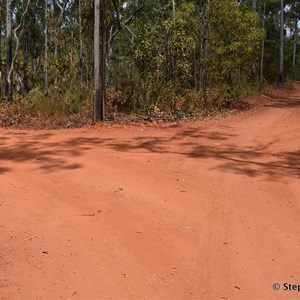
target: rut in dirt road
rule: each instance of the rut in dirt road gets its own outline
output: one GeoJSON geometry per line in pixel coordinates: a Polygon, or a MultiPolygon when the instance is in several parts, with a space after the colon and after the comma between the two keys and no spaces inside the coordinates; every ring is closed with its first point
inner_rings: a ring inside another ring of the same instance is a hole
{"type": "Polygon", "coordinates": [[[300,285],[300,242],[299,231],[300,207],[299,203],[300,187],[300,85],[296,84],[296,90],[286,97],[272,101],[259,108],[230,117],[196,122],[187,122],[177,127],[136,125],[132,126],[104,126],[74,130],[52,131],[32,131],[0,130],[0,299],[254,299],[299,299],[300,292],[292,290],[284,290],[284,283],[300,285]],[[273,289],[274,283],[282,285],[278,292],[273,289]]]}

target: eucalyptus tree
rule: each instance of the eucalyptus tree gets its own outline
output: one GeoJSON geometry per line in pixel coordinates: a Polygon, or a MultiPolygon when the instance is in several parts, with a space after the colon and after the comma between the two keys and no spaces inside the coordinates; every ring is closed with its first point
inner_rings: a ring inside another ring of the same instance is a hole
{"type": "Polygon", "coordinates": [[[94,0],[94,90],[93,111],[93,122],[97,122],[102,120],[101,110],[101,106],[100,75],[100,0],[94,0]]]}
{"type": "Polygon", "coordinates": [[[48,92],[48,84],[49,86],[48,77],[48,0],[45,0],[44,15],[45,22],[44,35],[44,62],[44,79],[44,89],[46,96],[48,92]]]}
{"type": "Polygon", "coordinates": [[[93,120],[97,122],[105,119],[105,100],[107,87],[109,97],[108,108],[118,109],[151,111],[155,107],[174,110],[184,107],[194,109],[202,100],[207,105],[228,105],[248,90],[257,87],[257,83],[276,81],[290,75],[292,68],[297,72],[297,60],[298,26],[300,11],[299,0],[200,0],[95,0],[91,1],[77,0],[41,0],[31,1],[26,16],[22,17],[27,1],[0,0],[0,68],[6,66],[6,98],[12,100],[12,89],[17,90],[12,82],[15,75],[23,80],[25,102],[45,98],[45,102],[60,108],[66,114],[76,111],[79,105],[89,102],[93,107],[93,120]],[[286,21],[281,25],[285,7],[286,21]],[[6,64],[3,57],[6,51],[6,64]]]}
{"type": "MultiPolygon", "coordinates": [[[[263,77],[264,65],[265,45],[265,35],[262,39],[261,48],[260,69],[259,88],[260,91],[261,89],[263,84],[263,80],[264,76],[263,77]]],[[[265,30],[265,24],[266,6],[266,0],[263,0],[262,17],[262,29],[265,30]]]]}
{"type": "Polygon", "coordinates": [[[2,48],[3,42],[2,44],[4,30],[5,20],[5,5],[4,0],[1,0],[0,3],[0,99],[1,101],[2,93],[2,80],[3,76],[2,61],[2,48]]]}
{"type": "Polygon", "coordinates": [[[280,0],[280,52],[279,67],[278,85],[283,85],[284,83],[284,6],[284,0],[280,0]]]}
{"type": "Polygon", "coordinates": [[[100,73],[100,119],[101,121],[105,121],[105,117],[106,87],[106,73],[107,51],[107,0],[102,0],[101,19],[101,49],[100,68],[101,66],[100,73]]]}
{"type": "Polygon", "coordinates": [[[0,23],[0,99],[1,101],[2,93],[2,26],[0,23]]]}
{"type": "Polygon", "coordinates": [[[80,100],[82,100],[83,77],[83,32],[82,13],[82,0],[79,0],[78,3],[78,13],[79,31],[79,45],[80,43],[79,52],[79,60],[80,78],[80,100]]]}
{"type": "MultiPolygon", "coordinates": [[[[10,68],[8,69],[8,73],[7,77],[10,79],[13,78],[14,70],[15,63],[18,55],[18,52],[20,44],[20,40],[19,31],[22,27],[23,26],[25,17],[28,12],[29,6],[31,2],[31,0],[27,0],[24,4],[23,2],[22,9],[24,9],[21,14],[19,22],[15,27],[13,31],[13,33],[15,41],[15,51],[10,63],[10,68]]],[[[23,83],[17,78],[16,86],[17,86],[18,91],[23,91],[23,83]]],[[[12,91],[12,86],[11,88],[11,93],[12,91]]],[[[9,83],[12,85],[12,82],[9,83]]]]}
{"type": "Polygon", "coordinates": [[[289,8],[286,15],[287,15],[287,20],[286,24],[291,28],[291,33],[293,48],[292,61],[292,65],[294,76],[295,74],[296,63],[297,49],[297,45],[299,37],[298,38],[299,31],[298,24],[300,20],[300,2],[299,0],[295,0],[291,1],[291,0],[286,2],[289,8]]]}
{"type": "Polygon", "coordinates": [[[7,101],[12,101],[13,94],[12,93],[12,79],[10,71],[11,69],[13,56],[12,58],[12,0],[7,0],[6,3],[6,97],[7,101]]]}
{"type": "Polygon", "coordinates": [[[134,21],[142,12],[144,8],[144,0],[121,1],[113,0],[109,7],[110,11],[110,21],[108,25],[107,58],[106,64],[107,68],[106,77],[106,82],[109,87],[111,76],[112,65],[114,49],[114,42],[116,38],[121,32],[125,30],[128,35],[127,42],[133,43],[135,38],[134,29],[130,28],[130,26],[134,21]]]}

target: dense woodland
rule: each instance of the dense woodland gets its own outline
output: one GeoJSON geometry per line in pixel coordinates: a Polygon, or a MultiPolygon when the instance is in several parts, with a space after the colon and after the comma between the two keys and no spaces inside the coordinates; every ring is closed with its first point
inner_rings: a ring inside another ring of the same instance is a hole
{"type": "Polygon", "coordinates": [[[2,105],[21,105],[30,114],[74,114],[84,108],[91,111],[95,121],[104,119],[107,115],[118,112],[150,114],[158,111],[179,114],[192,114],[204,108],[215,110],[232,106],[242,97],[271,83],[284,84],[286,78],[298,78],[300,74],[300,55],[297,49],[299,38],[300,1],[294,0],[131,0],[0,0],[0,94],[2,105]]]}

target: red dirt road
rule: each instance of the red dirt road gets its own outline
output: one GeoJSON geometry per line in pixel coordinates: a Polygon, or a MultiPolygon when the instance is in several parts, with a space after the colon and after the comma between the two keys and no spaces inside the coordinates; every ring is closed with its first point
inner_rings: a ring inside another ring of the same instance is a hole
{"type": "Polygon", "coordinates": [[[238,115],[199,122],[188,122],[178,127],[132,126],[104,126],[74,130],[54,131],[20,131],[0,129],[0,299],[180,299],[300,299],[300,292],[284,289],[283,283],[300,285],[300,83],[294,92],[285,98],[238,115]],[[272,287],[275,282],[281,285],[280,291],[274,291],[272,287]]]}

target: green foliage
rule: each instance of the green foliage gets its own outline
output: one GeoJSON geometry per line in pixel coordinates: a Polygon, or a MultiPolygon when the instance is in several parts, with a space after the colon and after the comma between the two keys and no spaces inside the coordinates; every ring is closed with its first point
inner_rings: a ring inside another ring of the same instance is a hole
{"type": "Polygon", "coordinates": [[[144,24],[142,21],[137,28],[137,39],[133,48],[134,55],[138,67],[142,75],[148,79],[152,76],[151,81],[170,80],[178,81],[183,85],[190,82],[193,75],[192,68],[192,58],[197,42],[197,28],[199,24],[195,17],[195,5],[191,3],[186,3],[177,9],[175,13],[171,12],[167,19],[162,19],[153,23],[144,24]]]}
{"type": "MultiPolygon", "coordinates": [[[[260,27],[260,22],[257,15],[247,10],[240,10],[238,6],[234,0],[221,1],[213,0],[208,3],[202,5],[201,9],[192,1],[187,1],[177,7],[175,11],[169,8],[169,12],[147,21],[140,20],[134,27],[136,36],[132,49],[133,60],[130,65],[126,63],[126,69],[130,68],[132,74],[120,88],[124,100],[119,103],[132,103],[131,108],[145,110],[152,105],[158,105],[161,109],[170,111],[175,110],[178,100],[185,109],[189,107],[193,110],[203,105],[202,97],[197,96],[201,93],[210,104],[213,98],[216,106],[226,105],[248,92],[253,84],[258,69],[260,44],[265,32],[260,27]],[[192,106],[190,95],[194,95],[192,106]],[[185,98],[187,104],[181,100],[185,98]]],[[[114,78],[113,83],[121,81],[114,78]]]]}
{"type": "MultiPolygon", "coordinates": [[[[112,62],[107,81],[110,111],[141,112],[150,114],[157,110],[171,112],[181,115],[192,113],[205,108],[211,110],[229,107],[258,87],[260,69],[261,47],[263,39],[265,47],[262,82],[266,83],[276,81],[278,76],[280,25],[279,21],[280,9],[279,0],[257,0],[257,13],[252,12],[252,0],[176,0],[172,1],[150,0],[108,1],[107,36],[112,45],[111,56],[107,61],[107,67],[112,62]]],[[[90,107],[93,97],[93,24],[94,12],[93,1],[78,1],[70,0],[63,15],[60,9],[61,1],[50,2],[45,13],[45,0],[31,1],[28,15],[20,31],[20,47],[15,64],[14,75],[26,82],[26,87],[18,91],[15,86],[15,102],[33,116],[62,117],[75,113],[86,107],[90,107]],[[48,60],[45,59],[45,30],[46,24],[48,29],[48,60]],[[48,70],[49,90],[45,92],[45,69],[48,70]]],[[[296,52],[296,65],[293,67],[293,54],[294,44],[299,42],[298,22],[300,18],[300,0],[286,0],[286,24],[285,67],[287,75],[294,78],[300,78],[300,55],[296,52]]],[[[5,71],[5,1],[0,0],[0,23],[2,35],[1,56],[2,70],[5,71]]],[[[13,28],[17,25],[24,9],[24,1],[14,1],[13,28]]],[[[2,76],[1,90],[4,96],[5,76],[2,76]]]]}
{"type": "Polygon", "coordinates": [[[262,29],[260,29],[258,16],[252,12],[240,10],[235,1],[229,0],[217,1],[219,0],[211,0],[208,11],[209,19],[209,27],[212,28],[209,38],[209,47],[208,54],[205,60],[205,64],[211,81],[217,84],[222,83],[233,89],[235,84],[240,84],[243,79],[253,76],[257,69],[260,46],[261,41],[264,35],[262,29]]]}

